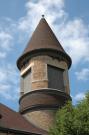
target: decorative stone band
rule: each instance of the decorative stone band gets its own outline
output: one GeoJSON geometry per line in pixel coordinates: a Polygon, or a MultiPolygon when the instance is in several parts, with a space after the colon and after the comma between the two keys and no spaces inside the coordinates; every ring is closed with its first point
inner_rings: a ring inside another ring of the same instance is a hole
{"type": "Polygon", "coordinates": [[[51,89],[41,89],[39,90],[32,91],[28,93],[27,93],[21,97],[19,101],[20,105],[20,113],[24,114],[31,111],[42,110],[48,110],[48,109],[50,110],[57,109],[64,105],[68,100],[71,100],[71,97],[64,92],[60,91],[61,90],[51,89]]]}
{"type": "Polygon", "coordinates": [[[21,114],[26,114],[24,113],[30,112],[42,110],[58,110],[56,109],[61,108],[58,104],[52,105],[48,105],[36,104],[38,105],[34,105],[30,107],[25,108],[25,109],[20,111],[21,114]]]}
{"type": "Polygon", "coordinates": [[[55,49],[44,49],[46,48],[42,49],[43,48],[39,49],[38,49],[27,53],[21,56],[17,61],[17,66],[21,71],[22,68],[27,66],[29,62],[29,60],[33,57],[35,57],[41,55],[46,55],[50,56],[54,58],[56,58],[60,60],[66,61],[66,62],[68,66],[69,69],[70,67],[72,62],[70,56],[69,58],[69,54],[68,56],[67,53],[62,52],[55,49]]]}

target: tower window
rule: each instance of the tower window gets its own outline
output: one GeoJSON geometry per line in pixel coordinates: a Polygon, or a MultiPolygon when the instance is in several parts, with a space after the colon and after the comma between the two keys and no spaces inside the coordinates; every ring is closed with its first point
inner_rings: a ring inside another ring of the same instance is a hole
{"type": "Polygon", "coordinates": [[[22,76],[21,81],[21,90],[25,93],[32,91],[31,90],[31,69],[28,71],[22,76]]]}
{"type": "Polygon", "coordinates": [[[47,67],[48,69],[48,88],[58,89],[59,90],[63,90],[64,92],[64,83],[63,74],[64,70],[53,66],[48,65],[47,67]]]}

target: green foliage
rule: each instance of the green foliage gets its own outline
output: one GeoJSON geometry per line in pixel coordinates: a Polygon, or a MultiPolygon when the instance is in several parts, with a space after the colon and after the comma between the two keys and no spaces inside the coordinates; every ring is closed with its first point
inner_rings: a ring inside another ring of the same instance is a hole
{"type": "Polygon", "coordinates": [[[80,102],[75,106],[73,106],[71,102],[69,102],[61,109],[59,109],[56,115],[56,120],[54,125],[53,128],[50,129],[49,134],[52,135],[89,135],[89,91],[86,95],[86,98],[80,102]]]}

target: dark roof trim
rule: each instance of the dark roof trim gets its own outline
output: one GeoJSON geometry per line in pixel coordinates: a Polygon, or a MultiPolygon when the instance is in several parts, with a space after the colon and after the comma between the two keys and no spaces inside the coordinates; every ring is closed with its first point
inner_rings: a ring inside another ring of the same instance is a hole
{"type": "Polygon", "coordinates": [[[24,60],[25,58],[25,61],[28,56],[30,60],[33,56],[34,57],[41,55],[47,55],[60,59],[60,57],[61,57],[65,58],[63,59],[68,61],[66,61],[69,69],[72,63],[72,61],[69,55],[68,54],[58,50],[49,48],[45,49],[47,48],[40,48],[42,49],[38,49],[34,50],[22,55],[22,57],[21,55],[17,61],[17,66],[20,70],[21,68],[21,64],[24,60]]]}
{"type": "Polygon", "coordinates": [[[0,118],[1,120],[2,116],[0,113],[0,118]]]}
{"type": "Polygon", "coordinates": [[[0,126],[0,132],[3,133],[1,132],[8,133],[19,133],[20,135],[24,135],[22,134],[27,135],[40,135],[42,134],[38,134],[29,132],[24,131],[11,128],[7,128],[3,127],[0,126]]]}
{"type": "Polygon", "coordinates": [[[37,89],[29,92],[25,94],[19,99],[19,104],[23,98],[29,94],[40,93],[48,94],[51,95],[49,94],[54,95],[60,96],[60,95],[70,100],[72,100],[70,96],[71,95],[69,95],[61,90],[60,90],[49,88],[46,89],[46,88],[42,89],[38,89],[37,91],[37,89]]]}
{"type": "Polygon", "coordinates": [[[58,108],[62,108],[58,105],[60,104],[51,105],[39,104],[35,104],[37,105],[33,105],[29,107],[25,108],[22,110],[20,110],[21,115],[22,114],[25,114],[26,112],[30,112],[42,110],[57,110],[58,108]]]}

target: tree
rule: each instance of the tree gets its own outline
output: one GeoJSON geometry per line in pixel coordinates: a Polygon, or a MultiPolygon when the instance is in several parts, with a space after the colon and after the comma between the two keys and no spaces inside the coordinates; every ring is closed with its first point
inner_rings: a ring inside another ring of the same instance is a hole
{"type": "Polygon", "coordinates": [[[56,118],[53,128],[51,128],[49,134],[52,135],[89,135],[89,93],[87,93],[85,99],[80,102],[75,106],[73,106],[71,102],[69,102],[61,109],[59,109],[56,115],[56,118]]]}

